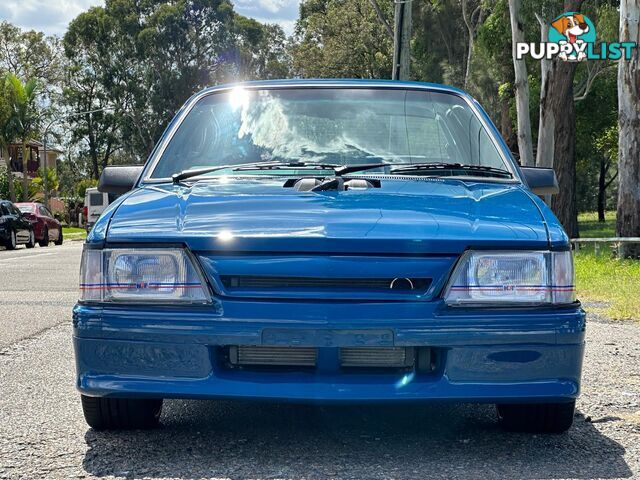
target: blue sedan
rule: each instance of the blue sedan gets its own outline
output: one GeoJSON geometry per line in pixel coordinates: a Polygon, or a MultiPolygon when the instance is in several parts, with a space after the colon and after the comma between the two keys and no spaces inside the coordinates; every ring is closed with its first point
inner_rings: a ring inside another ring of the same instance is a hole
{"type": "Polygon", "coordinates": [[[575,297],[573,262],[569,241],[559,222],[539,196],[554,193],[558,185],[553,170],[521,167],[514,161],[491,120],[477,102],[460,90],[433,84],[383,81],[313,81],[258,82],[209,88],[193,96],[176,115],[144,166],[106,167],[99,189],[122,195],[106,209],[88,237],[83,252],[79,301],[73,311],[77,382],[87,423],[95,429],[146,428],[158,425],[163,398],[235,399],[307,402],[481,402],[497,404],[497,418],[507,430],[561,432],[571,427],[579,389],[584,346],[585,315],[575,297]]]}

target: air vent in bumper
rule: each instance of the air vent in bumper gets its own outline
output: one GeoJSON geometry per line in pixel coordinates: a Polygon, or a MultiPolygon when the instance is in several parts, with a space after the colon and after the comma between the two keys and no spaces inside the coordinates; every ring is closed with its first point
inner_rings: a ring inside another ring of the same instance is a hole
{"type": "Polygon", "coordinates": [[[282,347],[260,346],[229,346],[229,361],[232,365],[239,366],[284,366],[315,367],[317,358],[317,349],[309,347],[282,347]]]}
{"type": "Polygon", "coordinates": [[[413,366],[414,362],[414,348],[390,347],[346,347],[340,349],[340,363],[341,367],[350,368],[365,368],[369,367],[374,368],[400,368],[413,366]]]}
{"type": "MultiPolygon", "coordinates": [[[[228,362],[235,367],[243,366],[250,367],[309,367],[313,368],[317,366],[318,349],[313,347],[247,346],[228,346],[228,362]]],[[[334,354],[338,355],[339,364],[341,368],[410,368],[416,365],[422,369],[425,369],[416,360],[416,348],[408,347],[343,347],[336,350],[334,354]]],[[[421,348],[420,358],[424,358],[428,363],[430,356],[429,348],[421,348]]]]}

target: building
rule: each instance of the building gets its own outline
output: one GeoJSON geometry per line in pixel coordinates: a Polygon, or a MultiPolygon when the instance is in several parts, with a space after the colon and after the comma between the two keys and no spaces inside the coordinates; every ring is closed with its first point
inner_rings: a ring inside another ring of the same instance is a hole
{"type": "MultiPolygon", "coordinates": [[[[27,143],[27,174],[30,179],[38,176],[38,171],[42,164],[42,155],[44,154],[43,145],[40,141],[32,140],[27,143]]],[[[18,143],[9,144],[8,152],[11,163],[11,169],[16,178],[22,178],[23,172],[23,152],[22,145],[18,143]]],[[[47,168],[57,171],[57,162],[60,156],[63,152],[57,147],[47,145],[47,168]]]]}

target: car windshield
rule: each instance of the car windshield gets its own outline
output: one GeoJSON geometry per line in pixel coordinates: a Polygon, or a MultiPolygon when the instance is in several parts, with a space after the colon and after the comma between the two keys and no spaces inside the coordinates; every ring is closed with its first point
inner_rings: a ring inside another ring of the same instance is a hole
{"type": "Polygon", "coordinates": [[[18,209],[23,213],[33,213],[34,210],[33,205],[17,205],[18,209]]]}
{"type": "MultiPolygon", "coordinates": [[[[354,165],[373,163],[391,163],[394,167],[430,163],[469,165],[509,170],[499,153],[494,142],[468,103],[458,95],[424,90],[360,88],[320,88],[252,89],[238,87],[227,91],[204,96],[192,108],[165,149],[151,174],[151,178],[167,178],[176,173],[199,168],[260,162],[294,162],[354,165]]],[[[273,169],[263,170],[243,170],[243,174],[275,174],[273,169]]],[[[223,169],[206,174],[215,176],[229,172],[223,169]]],[[[295,170],[277,169],[278,174],[295,173],[295,170]]]]}

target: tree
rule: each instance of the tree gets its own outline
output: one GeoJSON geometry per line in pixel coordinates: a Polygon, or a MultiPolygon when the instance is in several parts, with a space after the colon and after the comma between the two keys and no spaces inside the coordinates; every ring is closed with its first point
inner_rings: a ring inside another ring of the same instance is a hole
{"type": "MultiPolygon", "coordinates": [[[[296,25],[296,42],[292,52],[295,73],[303,77],[392,78],[393,40],[369,0],[306,0],[300,4],[300,17],[296,25]]],[[[378,3],[384,18],[393,18],[393,2],[378,3]]]]}
{"type": "Polygon", "coordinates": [[[472,61],[472,57],[474,49],[475,39],[478,27],[483,22],[483,6],[481,1],[474,2],[473,0],[461,0],[462,6],[462,16],[468,32],[468,42],[466,66],[464,80],[464,87],[468,88],[471,73],[472,61]]]}
{"type": "Polygon", "coordinates": [[[23,201],[28,201],[28,185],[29,187],[27,152],[27,144],[29,140],[35,137],[37,130],[37,124],[39,120],[36,103],[37,83],[35,79],[27,80],[24,84],[15,74],[9,74],[6,78],[6,87],[8,94],[10,107],[11,111],[8,125],[10,134],[8,138],[19,138],[22,144],[23,174],[22,188],[23,196],[23,201]]]}
{"type": "Polygon", "coordinates": [[[469,88],[493,117],[503,137],[512,152],[517,150],[517,135],[514,129],[515,114],[513,101],[514,97],[513,84],[515,80],[512,61],[510,15],[507,0],[497,0],[491,6],[478,29],[477,40],[475,44],[478,67],[473,71],[469,88]]]}
{"type": "Polygon", "coordinates": [[[521,43],[525,41],[524,28],[524,24],[521,17],[521,0],[509,0],[510,16],[510,21],[512,33],[512,52],[515,76],[515,87],[518,129],[517,127],[519,155],[521,163],[526,166],[534,166],[532,135],[531,134],[531,123],[529,110],[530,106],[529,101],[529,87],[526,63],[524,58],[518,59],[516,55],[516,44],[521,43]]]}
{"type": "MultiPolygon", "coordinates": [[[[618,159],[619,185],[616,231],[618,236],[640,237],[640,81],[640,52],[635,48],[630,59],[621,59],[618,65],[619,144],[618,159]]],[[[620,0],[620,42],[640,42],[640,6],[636,0],[620,0]]],[[[640,244],[625,244],[621,252],[624,257],[640,257],[640,244]]]]}
{"type": "Polygon", "coordinates": [[[61,60],[61,52],[59,41],[56,37],[47,37],[42,32],[30,31],[25,31],[5,21],[0,23],[0,66],[0,71],[11,72],[22,80],[33,78],[47,91],[55,89],[61,76],[62,65],[61,60]]]}
{"type": "Polygon", "coordinates": [[[267,79],[277,79],[286,78],[291,75],[292,61],[285,33],[278,24],[263,24],[255,20],[236,14],[234,18],[234,42],[237,52],[238,80],[267,79]]]}
{"type": "Polygon", "coordinates": [[[7,79],[4,77],[0,77],[0,155],[4,158],[6,166],[5,174],[7,181],[7,193],[12,202],[16,201],[15,189],[8,150],[8,145],[12,139],[12,133],[10,127],[11,114],[12,110],[7,85],[7,79]]]}
{"type": "Polygon", "coordinates": [[[107,0],[104,7],[95,7],[81,14],[72,21],[64,39],[65,53],[72,65],[71,95],[66,97],[70,105],[109,105],[112,113],[108,115],[75,118],[72,123],[93,135],[95,145],[91,147],[102,160],[96,161],[100,166],[118,148],[132,160],[141,161],[147,157],[172,116],[194,92],[208,85],[233,76],[237,69],[233,61],[236,57],[232,47],[233,29],[233,9],[228,0],[178,0],[170,3],[159,0],[107,0]],[[74,86],[82,86],[79,93],[74,86]]]}

